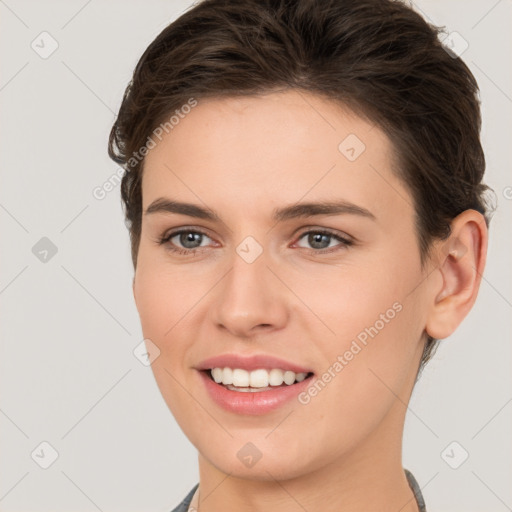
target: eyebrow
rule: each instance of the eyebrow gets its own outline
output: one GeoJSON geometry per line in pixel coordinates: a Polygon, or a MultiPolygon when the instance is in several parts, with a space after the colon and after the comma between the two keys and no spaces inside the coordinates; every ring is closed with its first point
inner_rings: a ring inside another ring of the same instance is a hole
{"type": "MultiPolygon", "coordinates": [[[[297,218],[304,218],[323,215],[333,215],[348,214],[361,216],[372,220],[376,220],[375,215],[365,208],[344,200],[339,200],[335,201],[330,201],[299,203],[281,208],[274,209],[272,216],[272,220],[276,222],[281,222],[297,218]]],[[[200,219],[218,222],[222,222],[220,216],[212,210],[195,204],[177,201],[162,197],[152,202],[145,211],[143,215],[149,215],[157,213],[170,213],[179,214],[200,219]]]]}

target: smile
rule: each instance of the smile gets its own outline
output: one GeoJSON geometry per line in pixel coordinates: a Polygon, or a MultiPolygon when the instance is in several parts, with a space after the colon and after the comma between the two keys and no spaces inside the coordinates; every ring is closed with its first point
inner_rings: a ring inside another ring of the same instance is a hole
{"type": "Polygon", "coordinates": [[[197,371],[206,391],[206,399],[226,411],[240,415],[263,415],[283,407],[288,403],[298,403],[297,396],[308,387],[314,375],[311,371],[307,373],[301,372],[297,373],[280,369],[258,369],[250,371],[237,368],[232,369],[228,367],[223,368],[218,367],[210,369],[197,371]]]}
{"type": "Polygon", "coordinates": [[[216,383],[221,385],[232,391],[243,392],[258,392],[267,391],[277,387],[286,386],[290,386],[306,379],[311,374],[303,372],[296,373],[290,370],[283,370],[278,368],[274,368],[269,370],[260,368],[255,370],[249,371],[239,368],[223,368],[217,367],[210,370],[211,377],[216,383]]]}

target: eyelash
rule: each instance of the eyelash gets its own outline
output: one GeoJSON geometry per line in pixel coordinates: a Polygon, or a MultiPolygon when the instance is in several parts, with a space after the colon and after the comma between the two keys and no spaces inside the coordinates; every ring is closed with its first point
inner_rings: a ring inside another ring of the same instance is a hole
{"type": "MultiPolygon", "coordinates": [[[[305,235],[312,234],[320,234],[329,236],[341,242],[339,246],[321,249],[313,249],[301,248],[305,249],[312,254],[325,254],[335,252],[351,246],[355,243],[350,240],[325,229],[313,230],[305,231],[299,235],[297,241],[301,240],[305,235]]],[[[180,229],[158,238],[157,243],[162,246],[176,236],[185,233],[189,233],[200,234],[209,238],[210,238],[207,234],[200,230],[184,229],[180,229]]],[[[192,256],[202,248],[187,249],[176,247],[169,244],[168,249],[170,251],[181,255],[192,256]]]]}

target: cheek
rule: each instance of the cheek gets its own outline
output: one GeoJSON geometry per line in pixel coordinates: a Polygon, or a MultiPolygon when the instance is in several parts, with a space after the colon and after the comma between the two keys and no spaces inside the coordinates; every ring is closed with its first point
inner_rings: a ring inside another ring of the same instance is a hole
{"type": "Polygon", "coordinates": [[[188,339],[183,333],[192,329],[189,321],[192,306],[198,301],[202,291],[197,289],[198,283],[192,283],[186,273],[140,257],[137,267],[134,292],[144,338],[148,338],[160,349],[160,355],[150,364],[155,380],[168,407],[186,433],[191,429],[187,422],[189,418],[190,396],[183,390],[184,374],[186,368],[187,352],[189,348],[188,339]]]}
{"type": "Polygon", "coordinates": [[[193,307],[208,290],[210,286],[207,276],[196,272],[192,273],[188,270],[179,266],[166,264],[151,258],[145,258],[143,252],[140,258],[136,274],[134,293],[143,331],[146,337],[154,337],[167,347],[173,345],[167,342],[180,330],[182,321],[186,320],[193,307]]]}
{"type": "Polygon", "coordinates": [[[323,345],[326,353],[339,351],[359,335],[363,341],[368,330],[375,333],[375,324],[378,332],[385,330],[398,316],[397,311],[405,295],[405,280],[402,275],[396,275],[394,270],[381,261],[380,264],[362,267],[348,266],[327,268],[320,272],[315,272],[314,278],[300,277],[296,284],[297,294],[303,297],[311,311],[321,319],[330,332],[321,333],[319,327],[318,332],[317,342],[323,345]]]}
{"type": "MultiPolygon", "coordinates": [[[[330,455],[341,455],[370,435],[388,415],[395,419],[405,414],[405,404],[408,400],[411,372],[415,371],[416,343],[411,327],[411,310],[398,301],[392,302],[396,295],[392,293],[379,299],[364,300],[364,294],[353,296],[349,307],[339,317],[335,326],[338,334],[323,345],[322,352],[326,355],[324,367],[317,380],[302,398],[302,409],[295,419],[310,417],[318,418],[314,433],[303,432],[302,442],[314,452],[319,439],[335,440],[326,444],[325,451],[331,451],[330,455]],[[361,298],[360,308],[355,304],[361,298]]],[[[296,429],[302,428],[298,420],[296,429]]],[[[282,431],[283,443],[286,432],[282,431]]],[[[336,318],[332,315],[331,322],[336,318]]]]}
{"type": "Polygon", "coordinates": [[[169,287],[166,280],[161,277],[158,273],[150,270],[146,271],[143,265],[137,269],[135,292],[135,297],[138,311],[144,336],[154,340],[161,350],[161,342],[164,338],[166,332],[172,327],[172,323],[174,316],[173,312],[177,305],[177,300],[176,296],[169,287]]]}
{"type": "Polygon", "coordinates": [[[422,308],[418,293],[410,293],[421,280],[415,262],[402,262],[390,257],[387,261],[383,256],[378,264],[369,265],[360,270],[355,268],[346,269],[333,279],[320,279],[308,296],[310,308],[321,312],[319,316],[332,332],[316,338],[325,367],[325,379],[336,383],[328,386],[333,392],[336,387],[340,390],[340,395],[327,393],[325,398],[335,407],[343,403],[347,410],[360,410],[369,415],[386,402],[386,398],[394,399],[390,389],[400,393],[414,366],[422,331],[422,308]],[[348,396],[343,390],[352,390],[348,396]]]}

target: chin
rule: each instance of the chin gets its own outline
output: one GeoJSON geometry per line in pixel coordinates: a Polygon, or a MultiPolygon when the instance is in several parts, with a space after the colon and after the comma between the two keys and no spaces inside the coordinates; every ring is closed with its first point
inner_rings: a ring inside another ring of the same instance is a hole
{"type": "Polygon", "coordinates": [[[262,446],[263,440],[259,445],[257,440],[253,445],[245,436],[244,441],[232,440],[221,446],[217,445],[216,449],[212,449],[212,444],[207,441],[197,444],[196,447],[206,462],[225,474],[229,474],[231,477],[259,481],[283,481],[299,477],[315,469],[314,461],[304,459],[304,453],[291,454],[286,445],[281,444],[280,449],[267,441],[266,446],[262,446]]]}

